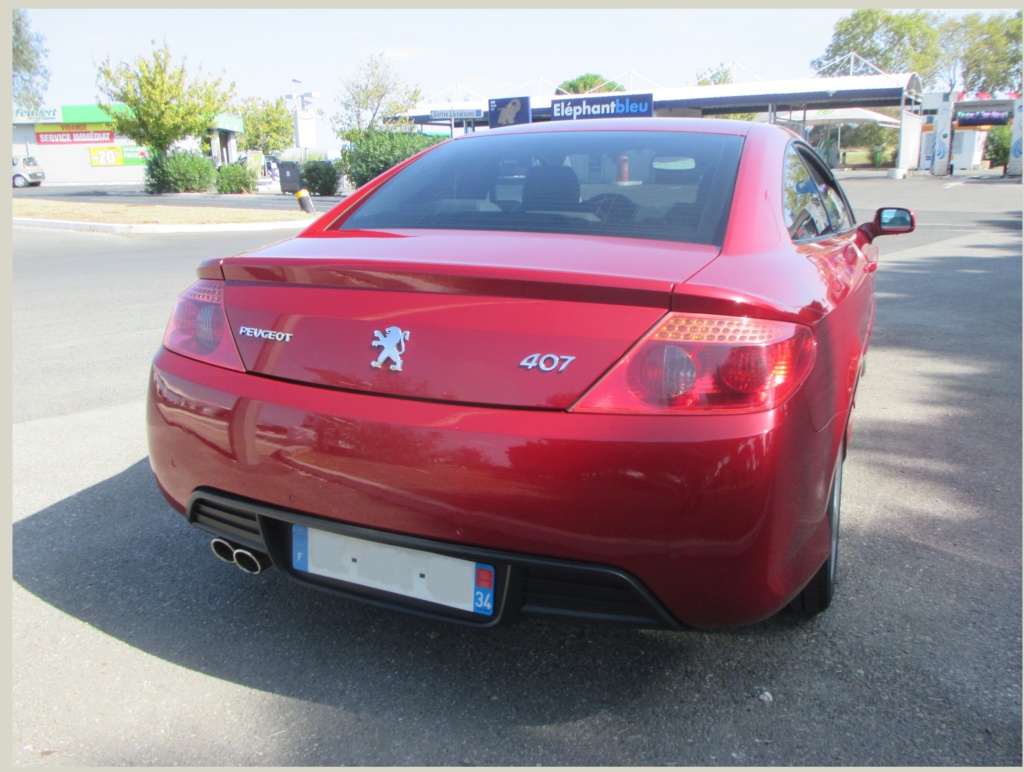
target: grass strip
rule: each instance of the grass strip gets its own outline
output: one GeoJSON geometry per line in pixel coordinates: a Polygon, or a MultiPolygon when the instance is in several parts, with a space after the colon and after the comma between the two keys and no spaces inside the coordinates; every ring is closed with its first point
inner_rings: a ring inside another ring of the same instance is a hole
{"type": "Polygon", "coordinates": [[[213,224],[258,223],[300,220],[312,220],[315,216],[304,213],[298,208],[294,211],[206,206],[88,203],[71,203],[38,199],[17,199],[12,201],[12,217],[77,222],[123,224],[213,224]]]}

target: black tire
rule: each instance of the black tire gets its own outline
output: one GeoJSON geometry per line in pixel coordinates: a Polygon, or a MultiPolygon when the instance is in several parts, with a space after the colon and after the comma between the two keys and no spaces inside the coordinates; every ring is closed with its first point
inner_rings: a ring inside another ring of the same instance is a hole
{"type": "Polygon", "coordinates": [[[22,188],[28,186],[28,180],[24,176],[20,175],[14,175],[13,180],[13,186],[18,188],[22,188]]]}
{"type": "Polygon", "coordinates": [[[789,606],[791,610],[802,614],[813,615],[823,612],[830,606],[835,592],[837,567],[842,489],[842,479],[845,448],[845,442],[841,447],[835,464],[827,511],[831,537],[830,555],[811,580],[789,606]]]}

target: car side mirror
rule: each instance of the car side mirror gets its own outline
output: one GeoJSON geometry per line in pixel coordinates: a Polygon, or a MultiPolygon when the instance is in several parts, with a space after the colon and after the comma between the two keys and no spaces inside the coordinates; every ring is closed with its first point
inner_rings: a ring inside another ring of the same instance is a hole
{"type": "Polygon", "coordinates": [[[912,211],[904,208],[890,207],[885,207],[877,210],[872,222],[861,224],[859,228],[870,241],[881,235],[894,235],[913,232],[916,226],[916,220],[912,211]]]}
{"type": "Polygon", "coordinates": [[[915,229],[916,221],[913,212],[904,208],[878,208],[874,220],[874,225],[877,235],[891,235],[911,232],[915,229]]]}

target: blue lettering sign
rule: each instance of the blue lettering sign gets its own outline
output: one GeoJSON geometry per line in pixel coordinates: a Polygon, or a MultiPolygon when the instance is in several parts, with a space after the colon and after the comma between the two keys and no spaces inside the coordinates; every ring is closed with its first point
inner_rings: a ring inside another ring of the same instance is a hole
{"type": "Polygon", "coordinates": [[[638,95],[592,96],[577,98],[552,100],[552,120],[575,120],[616,116],[621,117],[650,117],[654,116],[653,105],[653,94],[638,95]]]}

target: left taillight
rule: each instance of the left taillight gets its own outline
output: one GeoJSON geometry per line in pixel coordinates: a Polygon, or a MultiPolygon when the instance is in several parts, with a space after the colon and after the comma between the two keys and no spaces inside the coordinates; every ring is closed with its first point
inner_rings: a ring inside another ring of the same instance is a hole
{"type": "Polygon", "coordinates": [[[697,414],[767,410],[779,406],[794,393],[810,371],[814,358],[814,338],[810,329],[800,324],[740,317],[669,314],[580,399],[571,411],[594,413],[669,414],[697,414]]]}
{"type": "Polygon", "coordinates": [[[179,295],[164,336],[163,345],[171,351],[203,362],[239,371],[245,370],[230,332],[230,327],[223,304],[224,282],[205,279],[196,282],[179,295]]]}

